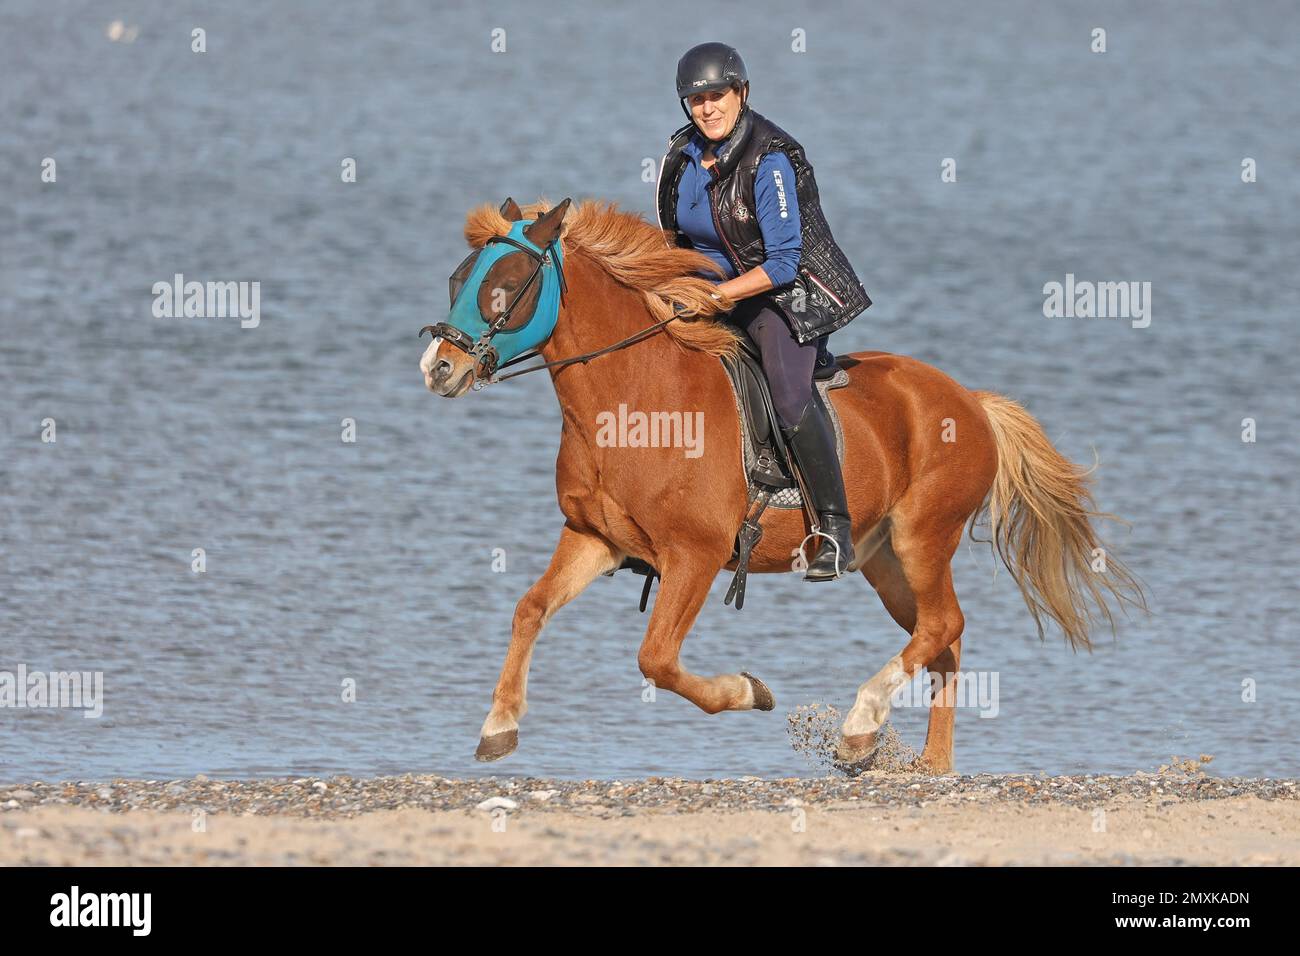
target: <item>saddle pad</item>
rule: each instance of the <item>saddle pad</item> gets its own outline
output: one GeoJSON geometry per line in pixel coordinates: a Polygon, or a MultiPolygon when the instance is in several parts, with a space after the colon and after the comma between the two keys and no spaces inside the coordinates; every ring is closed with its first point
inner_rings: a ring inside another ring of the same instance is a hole
{"type": "MultiPolygon", "coordinates": [[[[840,367],[832,378],[814,381],[828,410],[835,434],[836,455],[842,465],[844,453],[844,440],[841,422],[837,410],[827,394],[829,390],[842,387],[849,383],[848,373],[840,367]]],[[[756,461],[756,452],[754,448],[748,422],[743,410],[742,400],[731,377],[727,376],[736,400],[737,414],[742,429],[743,468],[751,494],[757,487],[748,477],[756,461]]],[[[767,507],[781,509],[798,509],[802,507],[802,496],[797,486],[773,491],[767,507]]]]}

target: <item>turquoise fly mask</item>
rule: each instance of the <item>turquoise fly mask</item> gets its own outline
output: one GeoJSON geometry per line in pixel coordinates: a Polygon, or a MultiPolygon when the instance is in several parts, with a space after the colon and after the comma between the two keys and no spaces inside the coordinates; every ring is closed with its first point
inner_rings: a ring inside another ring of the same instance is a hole
{"type": "Polygon", "coordinates": [[[562,269],[563,253],[558,235],[543,248],[532,242],[523,232],[537,220],[514,221],[507,234],[490,236],[482,248],[471,253],[449,278],[451,309],[448,320],[422,329],[464,351],[474,360],[475,389],[490,383],[498,367],[545,342],[555,329],[566,286],[562,269]],[[520,251],[535,259],[536,264],[531,274],[502,312],[489,322],[480,309],[479,300],[480,289],[491,267],[505,256],[520,251]],[[516,307],[536,281],[540,283],[540,291],[530,315],[515,315],[516,307]]]}

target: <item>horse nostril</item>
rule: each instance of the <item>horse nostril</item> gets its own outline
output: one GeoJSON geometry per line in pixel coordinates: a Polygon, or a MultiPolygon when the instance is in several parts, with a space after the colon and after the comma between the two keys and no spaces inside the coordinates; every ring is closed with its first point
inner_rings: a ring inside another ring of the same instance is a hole
{"type": "Polygon", "coordinates": [[[432,378],[435,384],[441,384],[449,377],[452,371],[452,364],[448,361],[444,359],[440,359],[435,365],[432,374],[432,378]]]}

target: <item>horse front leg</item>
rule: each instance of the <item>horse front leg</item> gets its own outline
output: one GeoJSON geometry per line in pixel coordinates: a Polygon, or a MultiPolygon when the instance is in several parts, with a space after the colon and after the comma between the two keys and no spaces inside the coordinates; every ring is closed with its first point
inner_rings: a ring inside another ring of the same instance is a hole
{"type": "Polygon", "coordinates": [[[667,562],[661,573],[661,583],[638,659],[641,672],[657,688],[668,690],[689,700],[711,715],[726,710],[772,710],[775,706],[774,696],[762,681],[748,674],[724,675],[707,678],[691,673],[682,666],[680,659],[681,646],[710,592],[711,585],[720,565],[707,560],[686,558],[667,562]]]}
{"type": "Polygon", "coordinates": [[[493,694],[492,706],[482,728],[475,759],[482,761],[496,760],[513,752],[518,746],[518,722],[527,710],[526,695],[528,670],[535,642],[543,626],[558,609],[581,593],[596,577],[617,567],[624,556],[600,536],[566,525],[546,571],[518,602],[513,619],[511,640],[503,668],[493,694]]]}

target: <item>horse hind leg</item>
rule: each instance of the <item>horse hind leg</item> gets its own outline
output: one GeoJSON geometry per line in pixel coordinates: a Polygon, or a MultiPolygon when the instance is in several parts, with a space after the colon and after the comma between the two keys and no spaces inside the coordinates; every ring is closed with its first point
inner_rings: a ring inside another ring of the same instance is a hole
{"type": "Polygon", "coordinates": [[[932,695],[930,704],[927,734],[923,751],[911,769],[932,773],[947,773],[953,769],[953,731],[955,720],[956,696],[962,638],[958,637],[932,661],[927,664],[930,677],[932,695]]]}
{"type": "Polygon", "coordinates": [[[599,535],[579,531],[566,524],[546,571],[518,602],[513,619],[511,640],[504,665],[494,692],[492,706],[482,728],[475,759],[482,761],[496,760],[513,752],[518,746],[518,722],[527,710],[526,693],[528,670],[534,645],[543,626],[558,609],[576,597],[599,575],[621,564],[622,555],[599,535]]]}
{"type": "Polygon", "coordinates": [[[952,585],[950,561],[960,539],[963,524],[927,534],[905,533],[894,527],[889,544],[863,565],[863,571],[896,621],[912,635],[906,647],[858,690],[854,704],[845,719],[836,756],[837,763],[847,768],[866,766],[875,752],[878,731],[888,718],[893,692],[912,680],[922,667],[953,676],[943,679],[939,706],[931,708],[925,749],[918,765],[940,772],[951,768],[951,739],[954,716],[948,680],[955,680],[957,654],[948,651],[961,635],[965,622],[952,585]]]}
{"type": "MultiPolygon", "coordinates": [[[[868,549],[855,542],[855,548],[859,557],[859,568],[894,621],[909,635],[916,629],[917,611],[915,597],[898,558],[893,549],[887,519],[878,525],[876,529],[885,529],[883,536],[877,534],[868,549]]],[[[852,772],[869,768],[875,756],[876,744],[876,729],[883,724],[886,714],[881,713],[877,728],[840,742],[835,755],[835,763],[843,769],[852,772]]],[[[888,677],[877,674],[878,682],[886,682],[888,677]]],[[[866,685],[858,691],[860,699],[866,685]]]]}

